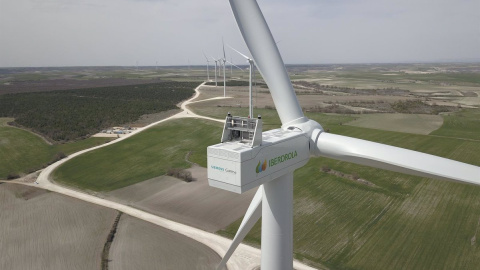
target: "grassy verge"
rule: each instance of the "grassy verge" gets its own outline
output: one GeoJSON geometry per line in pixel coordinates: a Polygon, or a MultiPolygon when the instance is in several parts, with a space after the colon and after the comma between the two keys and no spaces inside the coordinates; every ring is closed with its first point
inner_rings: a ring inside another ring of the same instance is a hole
{"type": "Polygon", "coordinates": [[[58,153],[63,153],[66,155],[91,147],[102,144],[109,139],[101,138],[91,138],[66,144],[50,145],[46,143],[43,139],[27,131],[9,126],[5,124],[13,119],[7,118],[0,118],[0,161],[0,179],[5,179],[10,175],[20,175],[40,169],[53,161],[58,153]]]}

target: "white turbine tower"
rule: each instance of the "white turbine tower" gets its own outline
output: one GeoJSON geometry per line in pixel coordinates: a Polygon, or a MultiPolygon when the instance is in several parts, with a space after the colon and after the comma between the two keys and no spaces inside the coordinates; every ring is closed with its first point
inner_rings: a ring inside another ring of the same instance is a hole
{"type": "Polygon", "coordinates": [[[226,58],[224,45],[223,38],[222,39],[223,56],[223,58],[221,59],[223,62],[223,74],[224,90],[224,97],[226,97],[226,76],[225,72],[226,64],[227,61],[226,58]]]}
{"type": "Polygon", "coordinates": [[[252,99],[253,101],[252,92],[252,82],[254,66],[254,60],[243,54],[237,50],[230,46],[229,46],[231,49],[235,51],[239,54],[246,59],[249,64],[249,70],[250,68],[249,75],[249,117],[252,117],[253,119],[253,104],[252,99]]]}
{"type": "Polygon", "coordinates": [[[212,56],[213,61],[214,59],[215,65],[215,86],[218,86],[217,79],[217,62],[220,61],[216,59],[212,56]]]}
{"type": "Polygon", "coordinates": [[[269,88],[282,123],[282,128],[262,133],[262,120],[227,116],[220,144],[207,147],[209,185],[240,193],[259,186],[229,249],[217,269],[223,269],[233,252],[258,219],[262,216],[261,257],[261,270],[292,270],[293,266],[292,210],[293,206],[293,171],[306,164],[311,155],[327,157],[335,159],[419,176],[450,180],[480,185],[480,167],[475,166],[427,154],[372,142],[324,132],[320,124],[305,117],[299,104],[278,49],[256,0],[229,0],[239,28],[257,66],[269,88]]]}
{"type": "Polygon", "coordinates": [[[209,62],[210,62],[206,55],[202,52],[207,62],[207,81],[210,81],[209,74],[209,62]]]}

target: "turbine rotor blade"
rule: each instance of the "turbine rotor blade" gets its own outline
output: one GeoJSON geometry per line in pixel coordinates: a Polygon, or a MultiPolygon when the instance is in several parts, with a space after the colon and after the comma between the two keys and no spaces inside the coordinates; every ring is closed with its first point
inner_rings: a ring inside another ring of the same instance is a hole
{"type": "Polygon", "coordinates": [[[243,71],[244,70],[231,62],[227,60],[226,62],[230,64],[243,71]]]}
{"type": "Polygon", "coordinates": [[[236,52],[245,58],[245,59],[250,60],[251,58],[245,55],[234,48],[230,46],[227,44],[228,47],[236,52]]]}
{"type": "Polygon", "coordinates": [[[222,38],[222,44],[224,59],[223,57],[225,63],[226,59],[225,49],[223,37],[222,38]]]}
{"type": "Polygon", "coordinates": [[[281,56],[269,28],[259,7],[255,0],[230,0],[231,7],[242,35],[253,57],[258,68],[269,88],[280,118],[283,125],[302,123],[309,121],[304,115],[296,97],[295,93],[287,72],[281,56]]]}
{"type": "Polygon", "coordinates": [[[315,142],[317,146],[315,150],[317,155],[368,166],[384,169],[417,176],[456,181],[480,185],[480,167],[436,156],[419,152],[382,144],[354,138],[322,132],[317,138],[315,142]]]}
{"type": "Polygon", "coordinates": [[[227,262],[235,250],[244,238],[260,218],[262,214],[262,204],[263,188],[263,184],[258,189],[248,208],[240,226],[229,248],[225,254],[217,268],[217,270],[221,270],[225,268],[227,262]]]}

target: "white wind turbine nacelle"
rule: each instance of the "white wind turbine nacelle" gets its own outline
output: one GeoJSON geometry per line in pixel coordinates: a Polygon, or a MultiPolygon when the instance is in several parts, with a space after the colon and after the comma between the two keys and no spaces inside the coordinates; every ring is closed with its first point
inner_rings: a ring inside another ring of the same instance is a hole
{"type": "Polygon", "coordinates": [[[409,174],[480,185],[480,167],[410,150],[334,134],[325,133],[320,125],[304,116],[299,104],[277,47],[258,5],[255,0],[229,0],[239,28],[260,72],[269,88],[282,123],[282,128],[265,132],[258,142],[258,136],[262,126],[261,119],[249,119],[227,116],[221,143],[207,148],[209,185],[240,193],[258,186],[257,192],[249,207],[233,241],[217,269],[223,269],[236,248],[262,215],[261,270],[291,270],[293,266],[292,208],[293,198],[293,171],[305,164],[311,154],[409,174]],[[256,135],[251,144],[245,144],[244,132],[256,135]],[[255,163],[264,160],[264,164],[258,163],[255,174],[255,163]],[[225,138],[236,139],[229,141],[225,138]]]}

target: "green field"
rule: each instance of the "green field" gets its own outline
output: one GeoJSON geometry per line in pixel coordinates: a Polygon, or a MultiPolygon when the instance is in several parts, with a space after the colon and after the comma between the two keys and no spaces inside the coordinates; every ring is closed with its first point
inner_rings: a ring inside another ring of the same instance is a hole
{"type": "Polygon", "coordinates": [[[0,179],[6,179],[9,174],[14,175],[20,175],[37,170],[54,160],[55,156],[61,152],[67,155],[88,148],[101,144],[110,140],[103,138],[91,138],[84,140],[66,144],[48,145],[43,139],[36,135],[24,130],[12,127],[6,125],[6,123],[13,120],[8,118],[0,118],[0,179]]]}
{"type": "Polygon", "coordinates": [[[427,135],[441,127],[443,123],[443,118],[438,115],[417,114],[381,113],[376,114],[365,114],[357,115],[353,121],[347,123],[347,125],[354,126],[384,130],[427,135]]]}
{"type": "MultiPolygon", "coordinates": [[[[308,164],[295,172],[294,193],[294,250],[296,258],[307,261],[318,267],[325,265],[334,269],[477,269],[480,260],[479,243],[470,241],[475,234],[480,216],[480,187],[415,177],[323,158],[312,158],[308,164]],[[348,179],[323,172],[320,168],[325,167],[347,174],[354,173],[375,185],[370,186],[348,179]]],[[[480,142],[401,133],[344,126],[333,126],[331,132],[417,150],[473,164],[480,165],[480,142]]],[[[260,224],[257,224],[247,237],[247,241],[256,245],[260,245],[260,224]]],[[[240,220],[219,233],[231,237],[237,230],[240,220]]]]}
{"type": "Polygon", "coordinates": [[[79,156],[59,167],[54,173],[54,180],[60,183],[95,191],[110,191],[165,174],[169,168],[188,168],[189,164],[184,160],[185,156],[189,151],[194,151],[188,160],[206,166],[206,146],[216,143],[220,140],[222,126],[218,123],[188,119],[169,121],[118,143],[79,156]]]}
{"type": "Polygon", "coordinates": [[[471,139],[480,141],[480,110],[465,109],[465,110],[453,114],[443,115],[444,123],[442,127],[435,131],[430,134],[434,135],[458,138],[471,139]]]}
{"type": "MultiPolygon", "coordinates": [[[[478,269],[480,264],[480,244],[476,236],[480,226],[480,187],[457,183],[410,176],[324,158],[311,158],[307,165],[295,172],[294,191],[294,254],[296,258],[313,266],[337,269],[478,269]],[[359,176],[364,182],[349,179],[349,175],[359,176]]],[[[55,171],[53,177],[58,183],[94,191],[110,191],[162,175],[170,168],[186,168],[190,165],[184,160],[187,153],[194,151],[189,160],[206,167],[206,146],[220,142],[222,124],[193,119],[168,121],[116,144],[81,155],[64,164],[55,171]]],[[[360,65],[286,66],[293,79],[311,80],[319,84],[361,89],[396,88],[414,91],[479,91],[478,65],[409,64],[387,65],[360,65]],[[426,74],[437,67],[450,71],[426,74]]],[[[443,116],[443,125],[430,134],[410,134],[395,130],[388,131],[370,128],[344,125],[354,120],[356,116],[332,114],[306,113],[306,116],[317,121],[329,132],[425,152],[480,166],[480,110],[465,110],[443,116]]],[[[0,178],[19,166],[18,172],[26,171],[33,166],[40,166],[53,158],[58,151],[70,153],[101,142],[106,139],[86,140],[70,144],[49,146],[38,137],[28,132],[0,125],[0,178]]],[[[138,79],[167,78],[179,81],[206,77],[205,71],[200,68],[189,70],[183,68],[136,70],[130,68],[117,71],[108,69],[79,76],[78,79],[90,79],[94,76],[138,79]]],[[[248,108],[218,107],[219,101],[193,103],[190,108],[198,114],[223,119],[229,110],[233,115],[246,116],[248,108]]],[[[265,130],[279,127],[281,124],[275,109],[254,109],[254,113],[262,115],[265,130]]],[[[260,221],[246,238],[246,242],[256,246],[260,245],[260,221]]],[[[240,219],[218,233],[232,238],[240,223],[240,219]]],[[[246,72],[234,72],[235,76],[248,77],[246,72]]],[[[422,120],[415,125],[418,130],[424,129],[422,120]]],[[[23,78],[42,79],[25,74],[23,78]]],[[[410,120],[401,122],[406,125],[410,120]]]]}
{"type": "MultiPolygon", "coordinates": [[[[480,216],[480,187],[410,176],[323,158],[312,158],[307,165],[295,172],[294,193],[294,257],[314,266],[327,266],[333,269],[477,269],[480,262],[480,244],[471,238],[475,236],[480,216]],[[373,185],[368,185],[322,171],[324,167],[347,174],[355,174],[373,185]]],[[[190,159],[206,167],[206,146],[218,142],[222,125],[198,120],[185,119],[166,122],[120,143],[104,148],[76,158],[62,166],[55,173],[55,179],[66,184],[93,190],[112,190],[163,174],[168,167],[188,167],[184,160],[187,151],[195,151],[190,159]]],[[[315,114],[307,115],[329,128],[331,132],[417,150],[473,164],[480,165],[480,142],[446,137],[402,133],[347,126],[342,124],[351,120],[350,116],[315,114]]],[[[256,245],[260,245],[260,227],[258,223],[247,237],[247,242],[256,245]]],[[[219,233],[232,238],[239,224],[240,220],[219,233]]],[[[469,131],[464,131],[458,136],[468,136],[469,131]]],[[[474,120],[474,114],[469,114],[470,121],[474,120]]],[[[222,113],[220,109],[211,116],[222,113]]]]}

